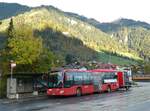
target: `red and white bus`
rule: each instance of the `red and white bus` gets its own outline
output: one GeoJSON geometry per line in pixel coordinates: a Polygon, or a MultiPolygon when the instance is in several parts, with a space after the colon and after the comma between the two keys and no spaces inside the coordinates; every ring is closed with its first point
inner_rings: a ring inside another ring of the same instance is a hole
{"type": "Polygon", "coordinates": [[[117,90],[120,86],[118,80],[118,72],[117,70],[105,69],[84,70],[73,69],[66,69],[68,70],[64,70],[53,72],[50,73],[49,78],[48,86],[49,88],[47,90],[47,95],[64,96],[75,95],[80,96],[84,94],[91,94],[97,92],[102,92],[107,91],[109,92],[117,90]]]}

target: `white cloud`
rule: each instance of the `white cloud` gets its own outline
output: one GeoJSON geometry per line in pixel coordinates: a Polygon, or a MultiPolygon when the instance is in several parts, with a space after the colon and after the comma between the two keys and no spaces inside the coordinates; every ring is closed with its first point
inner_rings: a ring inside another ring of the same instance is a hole
{"type": "Polygon", "coordinates": [[[149,15],[150,5],[149,7],[150,1],[148,0],[32,0],[32,3],[31,0],[0,0],[0,2],[15,2],[31,6],[47,5],[51,5],[56,6],[56,7],[65,11],[73,12],[89,17],[94,18],[102,22],[109,22],[121,17],[125,18],[129,18],[137,20],[145,21],[150,23],[150,13],[149,15]]]}

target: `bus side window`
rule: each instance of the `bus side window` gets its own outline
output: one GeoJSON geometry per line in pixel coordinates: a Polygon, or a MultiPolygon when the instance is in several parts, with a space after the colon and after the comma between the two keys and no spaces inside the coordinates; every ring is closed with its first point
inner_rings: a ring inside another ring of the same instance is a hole
{"type": "Polygon", "coordinates": [[[83,84],[88,85],[91,83],[90,78],[90,76],[88,72],[84,72],[83,75],[83,84]]]}
{"type": "Polygon", "coordinates": [[[69,87],[73,85],[73,76],[72,72],[66,72],[65,75],[65,80],[64,85],[65,87],[69,87]]]}
{"type": "Polygon", "coordinates": [[[82,84],[83,78],[81,72],[76,72],[75,76],[74,77],[74,84],[78,85],[82,84]]]}

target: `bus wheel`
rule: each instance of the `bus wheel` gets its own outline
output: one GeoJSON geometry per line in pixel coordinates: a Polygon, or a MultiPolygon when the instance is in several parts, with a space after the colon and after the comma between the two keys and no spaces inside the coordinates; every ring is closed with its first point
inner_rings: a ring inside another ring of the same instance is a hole
{"type": "Polygon", "coordinates": [[[109,86],[108,85],[107,92],[111,92],[111,87],[109,86]]]}
{"type": "Polygon", "coordinates": [[[78,96],[78,97],[82,95],[82,93],[81,88],[77,88],[76,92],[76,96],[78,96]]]}

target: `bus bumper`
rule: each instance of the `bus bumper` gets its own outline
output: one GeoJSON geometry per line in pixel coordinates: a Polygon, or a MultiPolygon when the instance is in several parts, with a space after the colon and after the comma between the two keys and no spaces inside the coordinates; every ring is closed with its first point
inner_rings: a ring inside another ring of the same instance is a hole
{"type": "Polygon", "coordinates": [[[47,95],[52,96],[60,96],[65,95],[65,92],[63,88],[59,89],[59,88],[55,89],[48,89],[47,91],[47,95]]]}

